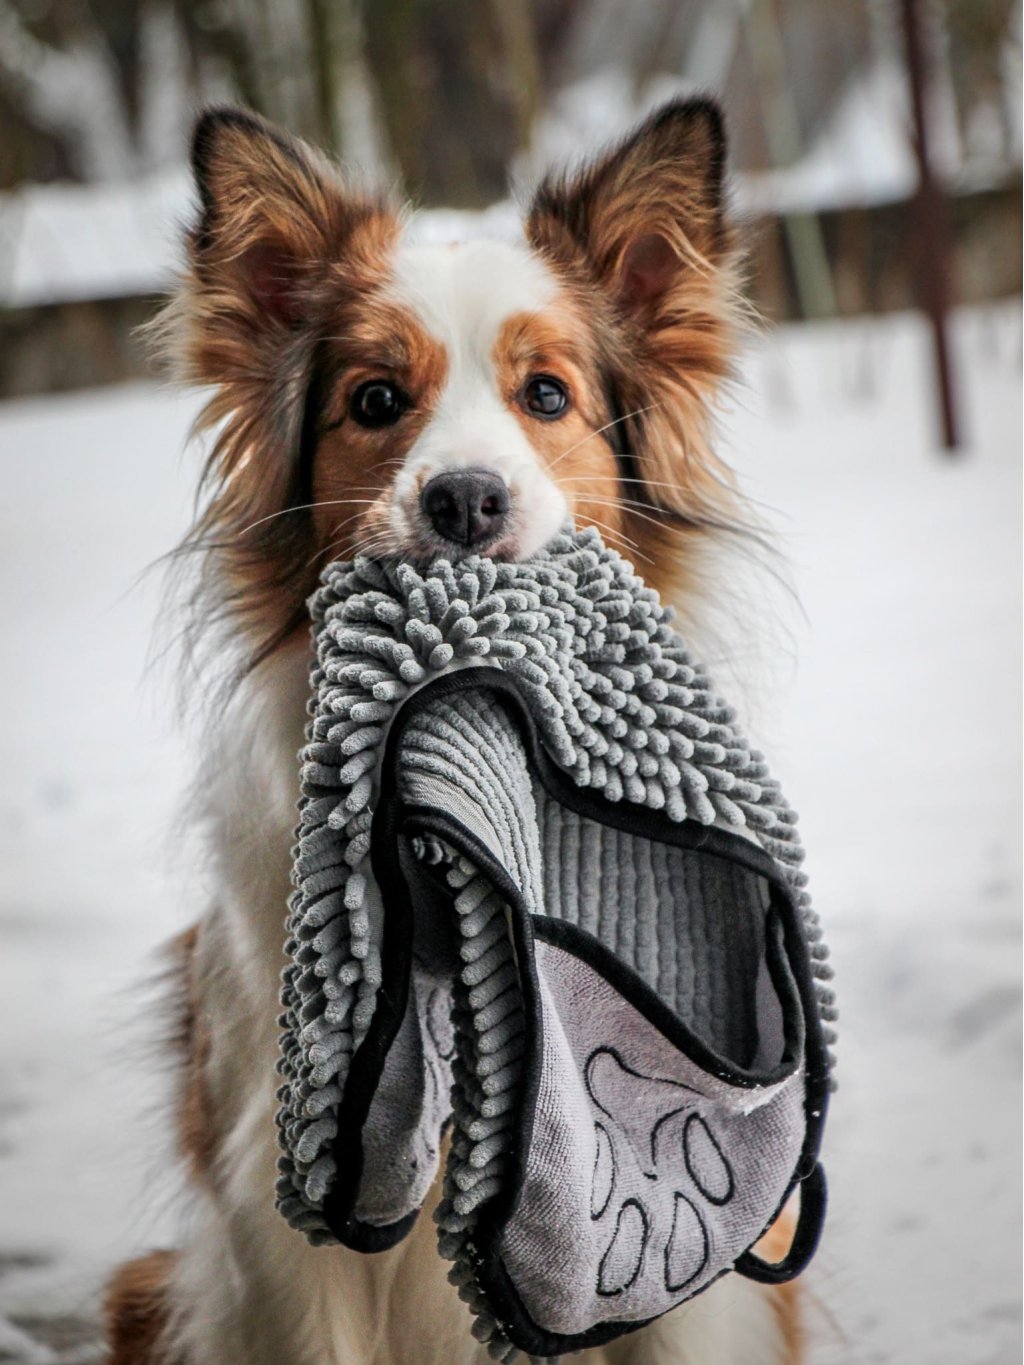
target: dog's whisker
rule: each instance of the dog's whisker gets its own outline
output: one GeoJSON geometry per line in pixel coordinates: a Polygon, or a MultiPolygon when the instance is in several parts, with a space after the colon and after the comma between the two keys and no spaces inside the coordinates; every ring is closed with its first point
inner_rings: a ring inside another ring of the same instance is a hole
{"type": "Polygon", "coordinates": [[[642,503],[635,499],[625,498],[614,500],[602,499],[587,495],[587,501],[597,505],[603,505],[625,509],[629,515],[637,516],[660,526],[664,524],[657,517],[690,519],[691,515],[694,524],[736,533],[748,533],[754,536],[758,534],[757,528],[741,523],[709,518],[697,509],[691,514],[660,506],[655,503],[646,502],[642,503]]]}
{"type": "MultiPolygon", "coordinates": [[[[588,498],[588,503],[592,506],[603,506],[603,508],[614,508],[621,509],[621,502],[614,502],[606,498],[588,498]]],[[[602,526],[602,522],[585,511],[581,514],[588,519],[594,521],[595,526],[602,526]]],[[[617,530],[616,534],[621,536],[628,545],[636,545],[625,533],[617,530]]],[[[655,521],[653,517],[646,517],[655,526],[662,527],[661,521],[655,521]]],[[[635,546],[639,552],[639,546],[635,546]]]]}
{"type": "Polygon", "coordinates": [[[654,563],[636,543],[611,526],[588,513],[583,513],[583,519],[602,530],[615,549],[619,549],[624,552],[630,557],[638,557],[649,563],[654,563]]]}
{"type": "MultiPolygon", "coordinates": [[[[625,484],[635,484],[642,488],[660,488],[678,492],[682,492],[681,483],[619,474],[619,482],[625,484]]],[[[773,505],[744,491],[741,496],[742,504],[762,509],[774,516],[786,516],[773,505]]],[[[735,529],[755,535],[761,534],[761,528],[746,522],[737,521],[732,523],[735,529]]],[[[710,471],[716,483],[731,492],[735,491],[726,479],[710,471]]],[[[569,475],[568,482],[582,482],[586,477],[569,475]]]]}
{"type": "MultiPolygon", "coordinates": [[[[364,514],[360,511],[352,513],[349,517],[343,519],[332,528],[333,532],[337,533],[341,532],[344,528],[360,518],[364,514]]],[[[344,539],[344,536],[340,536],[331,542],[332,545],[340,545],[344,539]]]]}
{"type": "Polygon", "coordinates": [[[338,505],[342,506],[357,503],[367,503],[372,504],[376,499],[346,498],[320,501],[292,506],[267,515],[243,527],[237,534],[241,536],[268,522],[295,512],[310,510],[338,505]]]}
{"type": "MultiPolygon", "coordinates": [[[[619,482],[626,484],[635,484],[645,487],[655,487],[671,489],[677,491],[681,491],[681,486],[678,482],[655,480],[641,477],[618,475],[619,482]]],[[[581,475],[573,476],[569,475],[569,480],[573,482],[581,482],[586,476],[581,475]]]]}
{"type": "MultiPolygon", "coordinates": [[[[629,500],[613,500],[587,497],[587,503],[597,506],[604,506],[617,509],[626,509],[630,515],[638,517],[661,529],[666,524],[655,516],[649,515],[646,508],[641,511],[641,505],[633,503],[629,500]]],[[[677,515],[665,509],[664,516],[669,517],[677,515]]],[[[658,508],[652,508],[656,513],[658,508]]]]}
{"type": "MultiPolygon", "coordinates": [[[[386,548],[389,542],[389,535],[385,532],[378,532],[355,542],[348,553],[348,557],[353,559],[362,554],[371,553],[378,549],[386,548]]],[[[342,536],[334,540],[317,551],[306,563],[305,567],[310,567],[318,561],[327,557],[346,542],[347,537],[342,536]]]]}
{"type": "Polygon", "coordinates": [[[592,522],[597,526],[615,536],[624,543],[634,548],[639,549],[635,542],[622,531],[601,520],[589,512],[589,505],[614,506],[612,503],[594,500],[594,504],[584,503],[580,510],[580,516],[584,519],[592,522]]]}
{"type": "Polygon", "coordinates": [[[702,517],[677,513],[664,509],[653,508],[654,515],[645,509],[620,503],[616,505],[621,507],[625,506],[626,514],[660,530],[673,529],[673,522],[678,529],[693,530],[719,529],[725,531],[731,530],[727,523],[711,524],[702,517]]]}
{"type": "Polygon", "coordinates": [[[549,471],[555,468],[567,457],[587,442],[609,430],[621,423],[665,405],[660,402],[632,411],[615,418],[599,428],[583,437],[557,456],[549,467],[549,471]]]}

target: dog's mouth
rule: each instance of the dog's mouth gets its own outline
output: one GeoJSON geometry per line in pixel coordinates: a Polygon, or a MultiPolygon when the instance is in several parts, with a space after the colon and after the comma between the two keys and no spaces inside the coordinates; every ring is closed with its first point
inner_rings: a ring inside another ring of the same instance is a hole
{"type": "Polygon", "coordinates": [[[456,563],[475,557],[489,558],[497,562],[516,562],[527,557],[521,550],[519,539],[513,532],[484,540],[468,543],[430,534],[421,535],[396,551],[397,556],[414,564],[428,564],[440,558],[456,563]]]}
{"type": "Polygon", "coordinates": [[[488,558],[501,563],[519,562],[529,558],[553,537],[547,536],[541,544],[525,547],[516,529],[512,527],[502,534],[469,542],[438,535],[423,526],[406,530],[356,534],[348,547],[337,545],[332,557],[345,559],[398,560],[421,568],[442,559],[454,564],[476,557],[488,558]]]}
{"type": "Polygon", "coordinates": [[[455,564],[479,556],[499,562],[520,562],[531,558],[552,540],[565,523],[569,510],[557,488],[530,490],[511,487],[491,471],[473,468],[434,475],[413,492],[404,493],[392,486],[359,518],[357,533],[352,537],[351,556],[375,559],[396,559],[422,566],[443,558],[455,564]]]}

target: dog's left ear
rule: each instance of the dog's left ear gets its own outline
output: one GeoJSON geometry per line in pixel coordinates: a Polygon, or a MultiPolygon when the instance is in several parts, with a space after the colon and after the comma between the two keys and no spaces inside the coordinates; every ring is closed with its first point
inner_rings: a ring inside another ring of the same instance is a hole
{"type": "Polygon", "coordinates": [[[585,291],[598,315],[605,380],[619,410],[619,446],[630,454],[636,473],[627,495],[689,522],[715,514],[724,475],[709,446],[711,408],[719,385],[731,365],[735,297],[732,242],[723,211],[725,136],[720,111],[712,101],[677,101],[662,108],[625,141],[576,174],[547,181],[539,188],[525,222],[528,241],[576,288],[585,291]]]}
{"type": "Polygon", "coordinates": [[[719,107],[707,100],[674,102],[662,108],[624,142],[575,176],[548,180],[538,190],[527,219],[527,234],[531,244],[571,270],[582,267],[608,293],[622,313],[652,319],[661,307],[670,306],[674,292],[685,285],[694,272],[715,265],[726,248],[722,206],[725,136],[719,107]]]}

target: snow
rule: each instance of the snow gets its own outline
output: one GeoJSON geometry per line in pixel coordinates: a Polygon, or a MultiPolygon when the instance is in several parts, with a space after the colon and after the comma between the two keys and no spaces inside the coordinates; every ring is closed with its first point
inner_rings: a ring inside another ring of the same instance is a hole
{"type": "MultiPolygon", "coordinates": [[[[935,449],[926,329],[916,317],[784,329],[759,341],[745,361],[745,384],[723,422],[723,441],[752,496],[770,507],[806,618],[791,612],[745,670],[759,734],[802,817],[813,889],[834,951],[840,997],[840,1084],[825,1142],[833,1199],[823,1247],[807,1281],[817,1311],[812,1365],[998,1365],[1019,1359],[1019,1239],[1020,571],[1021,333],[1019,308],[1004,304],[960,316],[955,336],[968,445],[956,460],[935,449]]],[[[174,822],[189,768],[160,675],[143,677],[153,620],[160,648],[172,627],[161,612],[157,576],[136,578],[185,526],[197,461],[180,455],[196,401],[145,385],[0,407],[8,495],[0,508],[0,571],[10,588],[0,738],[0,1009],[0,1360],[63,1362],[90,1360],[96,1284],[116,1260],[175,1238],[160,1071],[147,1049],[146,982],[160,942],[195,916],[201,888],[174,822]]]]}
{"type": "Polygon", "coordinates": [[[1019,310],[1007,307],[962,318],[955,353],[964,368],[963,417],[970,445],[956,461],[934,450],[925,329],[913,320],[794,329],[754,359],[752,405],[733,426],[748,489],[785,511],[793,570],[808,623],[796,667],[762,726],[764,742],[802,819],[815,900],[823,914],[837,969],[840,1008],[839,1079],[825,1152],[833,1193],[830,1223],[814,1276],[815,1292],[835,1324],[824,1324],[814,1365],[869,1365],[927,1359],[930,1365],[991,1365],[1020,1360],[1020,728],[1021,430],[1019,310]]]}
{"type": "MultiPolygon", "coordinates": [[[[174,165],[152,174],[112,183],[32,185],[0,195],[0,304],[13,307],[161,292],[171,285],[179,263],[175,225],[193,220],[194,198],[186,166],[174,165]]],[[[918,178],[911,144],[905,72],[896,59],[882,56],[870,63],[851,82],[794,164],[766,171],[737,171],[730,177],[736,211],[745,216],[816,212],[889,203],[909,197],[918,178]]],[[[550,165],[570,165],[626,132],[661,103],[700,90],[688,79],[662,73],[638,90],[630,74],[619,66],[600,66],[562,89],[537,121],[529,148],[518,160],[515,179],[529,188],[550,165]]],[[[962,192],[1000,185],[1021,161],[1019,126],[1004,147],[998,121],[969,156],[960,144],[951,89],[942,84],[935,89],[933,152],[939,171],[962,192]]],[[[471,222],[475,234],[507,237],[517,231],[517,209],[510,199],[479,213],[432,209],[417,220],[421,237],[445,239],[471,222]]],[[[715,36],[719,20],[708,19],[704,26],[709,43],[715,36]]]]}
{"type": "MultiPolygon", "coordinates": [[[[145,1048],[157,1028],[144,1012],[155,947],[186,921],[190,908],[176,894],[170,831],[187,773],[182,744],[168,723],[169,703],[156,686],[141,688],[149,636],[160,603],[156,578],[134,581],[148,562],[173,543],[186,521],[193,476],[180,455],[193,404],[146,387],[0,406],[0,449],[4,454],[6,495],[0,508],[0,575],[7,588],[4,671],[0,680],[0,977],[0,1312],[60,1319],[59,1330],[77,1339],[93,1312],[96,1282],[128,1245],[158,1243],[169,1232],[140,1196],[161,1164],[160,1126],[151,1113],[164,1093],[145,1048]]],[[[36,1359],[6,1348],[0,1334],[0,1359],[36,1359]]]]}
{"type": "Polygon", "coordinates": [[[886,203],[908,198],[917,184],[917,169],[909,132],[909,115],[905,73],[894,59],[879,60],[848,87],[805,153],[790,167],[749,174],[743,180],[743,206],[750,211],[768,213],[819,212],[823,210],[886,203]]]}
{"type": "Polygon", "coordinates": [[[178,259],[176,226],[193,218],[190,176],[183,165],[154,174],[114,183],[31,185],[0,195],[0,268],[0,305],[10,308],[161,292],[171,285],[178,259]]]}

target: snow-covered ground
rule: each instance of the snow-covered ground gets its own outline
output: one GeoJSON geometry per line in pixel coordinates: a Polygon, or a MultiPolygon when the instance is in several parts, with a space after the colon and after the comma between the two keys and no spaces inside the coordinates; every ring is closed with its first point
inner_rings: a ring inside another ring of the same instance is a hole
{"type": "MultiPolygon", "coordinates": [[[[807,1283],[820,1309],[812,1365],[1000,1365],[1020,1359],[1019,1258],[1020,555],[1021,331],[1019,307],[1007,304],[960,318],[956,338],[968,447],[953,461],[934,449],[926,335],[915,318],[786,330],[758,343],[723,436],[750,492],[771,508],[807,620],[789,614],[789,634],[760,627],[759,666],[744,665],[759,730],[803,822],[816,900],[826,919],[841,990],[840,1083],[825,1147],[834,1198],[824,1245],[807,1283]]],[[[148,385],[0,407],[5,496],[0,507],[0,574],[7,602],[0,709],[0,1359],[30,1362],[89,1360],[97,1281],[115,1260],[176,1235],[163,1167],[167,1141],[143,988],[159,942],[195,915],[198,888],[174,822],[189,767],[160,678],[142,679],[160,581],[137,574],[174,540],[186,521],[196,462],[180,455],[195,403],[148,385]]]]}
{"type": "MultiPolygon", "coordinates": [[[[172,161],[151,173],[89,183],[27,184],[0,194],[0,304],[11,308],[159,292],[172,286],[179,263],[178,225],[193,220],[197,205],[185,162],[172,161]]],[[[729,178],[734,209],[742,218],[888,204],[910,197],[917,182],[917,170],[908,130],[910,117],[905,72],[895,56],[879,54],[848,86],[792,164],[761,171],[734,169],[729,178]]],[[[742,24],[740,7],[706,6],[703,35],[694,45],[690,75],[661,74],[638,86],[635,74],[618,63],[599,63],[558,92],[534,128],[529,148],[517,160],[514,179],[524,188],[537,182],[552,165],[571,165],[584,149],[595,150],[622,136],[665,101],[714,90],[725,77],[742,24]]],[[[959,194],[1005,184],[1020,170],[1021,150],[1019,55],[1006,48],[1006,109],[982,108],[971,119],[967,141],[961,136],[952,88],[944,78],[932,89],[932,158],[948,186],[959,194]]],[[[382,159],[375,135],[352,126],[346,159],[364,166],[377,166],[382,159]]],[[[516,230],[517,206],[507,199],[486,212],[487,227],[501,235],[516,230]]],[[[481,215],[437,210],[424,216],[429,229],[442,232],[470,220],[479,232],[481,215]]],[[[620,23],[614,2],[605,8],[605,23],[620,23]]],[[[385,167],[382,178],[390,182],[394,169],[385,167]]],[[[593,30],[599,45],[611,39],[593,30]]],[[[171,145],[184,141],[175,129],[171,145]]]]}

